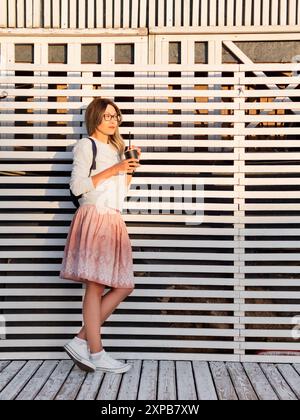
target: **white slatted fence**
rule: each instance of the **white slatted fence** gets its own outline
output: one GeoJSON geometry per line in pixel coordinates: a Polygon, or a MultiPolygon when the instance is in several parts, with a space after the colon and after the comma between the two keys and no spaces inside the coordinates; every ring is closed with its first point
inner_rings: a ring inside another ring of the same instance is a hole
{"type": "Polygon", "coordinates": [[[300,24],[300,11],[299,0],[186,0],[160,0],[156,1],[151,0],[55,0],[0,0],[0,28],[44,28],[81,29],[112,28],[183,27],[234,27],[253,26],[257,27],[264,26],[295,26],[300,24]]]}
{"type": "Polygon", "coordinates": [[[74,209],[68,195],[68,185],[72,157],[71,148],[79,137],[85,135],[82,112],[91,97],[101,96],[115,98],[126,119],[120,130],[126,140],[131,130],[135,144],[143,148],[143,160],[132,185],[124,215],[132,242],[137,288],[112,316],[103,329],[105,346],[119,357],[149,359],[184,359],[244,361],[261,360],[299,361],[296,353],[285,356],[263,356],[258,353],[263,350],[300,351],[299,341],[292,337],[293,321],[300,309],[299,232],[299,96],[299,64],[233,65],[139,65],[11,64],[2,64],[0,80],[9,97],[0,103],[1,159],[0,163],[1,207],[0,247],[1,269],[0,310],[6,321],[6,339],[0,341],[0,358],[63,358],[62,345],[77,332],[81,322],[82,286],[58,279],[63,249],[74,209]],[[128,82],[127,72],[135,72],[130,83],[134,88],[119,88],[128,82]],[[220,77],[208,77],[216,70],[220,77]],[[219,140],[211,140],[211,135],[218,135],[219,140]],[[155,199],[161,187],[160,200],[155,199]],[[210,113],[217,109],[223,112],[210,113]]]}

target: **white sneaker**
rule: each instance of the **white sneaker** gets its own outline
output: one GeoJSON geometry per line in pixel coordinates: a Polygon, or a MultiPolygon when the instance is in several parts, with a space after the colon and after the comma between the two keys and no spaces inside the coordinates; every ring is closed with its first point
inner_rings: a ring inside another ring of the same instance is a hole
{"type": "Polygon", "coordinates": [[[78,340],[75,336],[75,338],[65,345],[64,348],[67,353],[77,366],[81,369],[88,372],[94,372],[96,368],[95,367],[95,366],[90,359],[88,347],[86,341],[82,340],[78,340]]]}
{"type": "Polygon", "coordinates": [[[102,352],[98,353],[96,354],[98,355],[91,355],[91,358],[92,362],[95,366],[96,370],[98,370],[115,373],[124,373],[130,370],[132,366],[131,364],[123,363],[119,361],[114,359],[104,350],[102,352]]]}

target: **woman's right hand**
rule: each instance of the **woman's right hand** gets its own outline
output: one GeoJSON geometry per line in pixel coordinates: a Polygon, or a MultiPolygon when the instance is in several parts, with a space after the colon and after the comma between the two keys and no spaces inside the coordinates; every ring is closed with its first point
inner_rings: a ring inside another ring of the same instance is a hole
{"type": "Polygon", "coordinates": [[[137,167],[142,166],[139,164],[139,160],[132,158],[130,158],[126,160],[123,160],[114,166],[115,171],[115,175],[118,175],[120,171],[121,172],[124,172],[129,174],[133,174],[137,167]]]}

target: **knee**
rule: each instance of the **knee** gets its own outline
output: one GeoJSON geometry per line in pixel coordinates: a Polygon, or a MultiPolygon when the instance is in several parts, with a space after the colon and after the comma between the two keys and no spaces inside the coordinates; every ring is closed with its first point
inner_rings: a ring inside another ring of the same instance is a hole
{"type": "Polygon", "coordinates": [[[134,287],[130,287],[132,288],[117,288],[116,290],[125,297],[129,296],[134,290],[134,287]]]}
{"type": "Polygon", "coordinates": [[[134,289],[134,287],[133,287],[126,289],[127,291],[127,296],[128,296],[133,293],[134,289]]]}
{"type": "Polygon", "coordinates": [[[104,286],[103,285],[92,282],[90,283],[88,283],[86,287],[87,292],[89,292],[95,294],[99,296],[102,296],[104,290],[104,286]]]}

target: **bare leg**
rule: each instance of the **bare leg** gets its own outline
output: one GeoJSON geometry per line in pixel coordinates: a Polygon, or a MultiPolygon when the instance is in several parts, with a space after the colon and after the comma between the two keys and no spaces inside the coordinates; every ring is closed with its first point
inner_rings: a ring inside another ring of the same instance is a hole
{"type": "Polygon", "coordinates": [[[104,289],[104,285],[99,285],[95,283],[87,283],[86,290],[83,305],[83,317],[85,326],[86,336],[90,349],[91,353],[98,353],[103,349],[101,341],[100,329],[101,325],[100,309],[101,307],[101,297],[103,293],[104,289]]]}
{"type": "MultiPolygon", "coordinates": [[[[109,291],[106,295],[101,298],[100,313],[100,321],[102,325],[108,317],[112,314],[115,309],[120,303],[122,301],[133,291],[133,289],[127,288],[114,288],[109,291]]],[[[86,329],[85,325],[84,325],[78,334],[77,337],[87,341],[87,336],[86,329]]],[[[85,323],[85,319],[84,322],[85,323]]]]}

